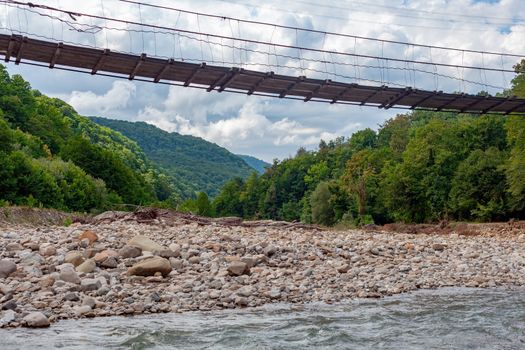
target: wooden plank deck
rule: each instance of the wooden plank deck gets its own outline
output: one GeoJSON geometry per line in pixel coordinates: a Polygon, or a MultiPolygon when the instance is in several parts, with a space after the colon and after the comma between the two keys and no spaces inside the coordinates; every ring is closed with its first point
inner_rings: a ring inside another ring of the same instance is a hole
{"type": "Polygon", "coordinates": [[[18,64],[22,61],[35,62],[53,67],[67,67],[89,72],[95,74],[104,72],[132,79],[138,78],[150,80],[154,82],[169,82],[187,86],[202,86],[208,91],[231,91],[262,94],[279,97],[294,97],[305,101],[318,100],[333,103],[348,103],[386,108],[399,107],[414,109],[421,108],[439,111],[449,111],[479,113],[525,113],[525,99],[496,97],[487,97],[403,88],[396,88],[384,86],[370,86],[301,77],[295,77],[243,69],[192,63],[148,57],[144,53],[140,56],[40,40],[14,35],[0,34],[0,55],[4,56],[6,62],[13,60],[18,64]]]}

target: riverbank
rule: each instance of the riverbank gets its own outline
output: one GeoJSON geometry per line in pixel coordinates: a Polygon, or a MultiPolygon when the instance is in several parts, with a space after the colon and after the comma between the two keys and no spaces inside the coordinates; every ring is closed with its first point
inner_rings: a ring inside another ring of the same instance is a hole
{"type": "Polygon", "coordinates": [[[23,226],[3,222],[0,227],[0,327],[44,326],[62,319],[122,315],[254,307],[277,302],[300,304],[315,302],[330,303],[364,297],[373,298],[416,290],[444,287],[525,287],[525,233],[522,222],[506,223],[486,234],[475,235],[449,230],[444,234],[390,232],[377,226],[363,230],[334,231],[297,224],[269,222],[243,222],[234,218],[212,220],[185,215],[145,211],[137,214],[121,213],[105,213],[85,223],[75,223],[69,226],[23,226]]]}

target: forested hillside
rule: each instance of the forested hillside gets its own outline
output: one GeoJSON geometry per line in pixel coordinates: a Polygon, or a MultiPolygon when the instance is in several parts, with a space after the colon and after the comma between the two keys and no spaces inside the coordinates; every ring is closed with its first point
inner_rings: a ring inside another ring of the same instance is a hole
{"type": "Polygon", "coordinates": [[[247,155],[236,155],[239,157],[244,160],[246,164],[247,164],[252,168],[261,174],[264,173],[266,168],[270,166],[270,164],[255,157],[247,155]]]}
{"type": "MultiPolygon", "coordinates": [[[[248,218],[263,218],[293,220],[331,225],[341,223],[356,225],[368,223],[407,222],[436,222],[443,219],[486,221],[525,217],[525,117],[520,115],[501,116],[497,115],[476,115],[415,111],[387,120],[377,132],[367,128],[354,134],[348,139],[342,138],[327,143],[322,140],[317,151],[299,150],[295,157],[274,163],[261,177],[253,173],[246,181],[235,179],[227,183],[213,202],[212,212],[219,216],[239,215],[248,218]]],[[[515,95],[525,98],[525,61],[515,67],[518,74],[512,81],[513,87],[503,95],[515,95]]]]}
{"type": "Polygon", "coordinates": [[[29,84],[19,75],[10,76],[4,67],[0,66],[0,203],[50,207],[65,210],[83,211],[113,207],[120,204],[151,204],[174,195],[164,176],[154,168],[136,143],[118,133],[97,124],[77,114],[72,107],[58,99],[47,97],[32,89],[29,84]]]}
{"type": "Polygon", "coordinates": [[[94,122],[117,131],[137,142],[150,160],[163,169],[172,177],[179,190],[187,197],[193,196],[195,192],[202,191],[213,197],[219,192],[222,185],[232,178],[237,177],[245,178],[254,170],[240,158],[227,150],[215,144],[196,137],[167,132],[145,122],[132,122],[95,117],[90,117],[94,122]]]}

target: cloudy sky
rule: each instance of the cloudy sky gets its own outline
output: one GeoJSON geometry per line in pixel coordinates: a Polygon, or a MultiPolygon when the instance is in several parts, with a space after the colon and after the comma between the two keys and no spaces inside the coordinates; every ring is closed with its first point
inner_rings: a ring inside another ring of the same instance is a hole
{"type": "MultiPolygon", "coordinates": [[[[513,74],[400,63],[385,58],[402,59],[510,69],[520,58],[392,44],[340,36],[245,23],[229,19],[213,18],[131,4],[116,0],[86,0],[81,2],[62,0],[38,0],[32,2],[73,11],[208,34],[201,35],[163,30],[153,32],[146,27],[80,16],[71,17],[56,11],[39,11],[46,16],[0,4],[0,26],[3,32],[19,31],[62,41],[148,55],[228,66],[237,66],[264,71],[374,85],[411,86],[424,89],[475,93],[481,90],[495,92],[508,87],[513,74]],[[268,42],[270,45],[250,44],[237,40],[222,39],[213,35],[219,35],[268,42]],[[386,59],[365,59],[338,53],[378,56],[386,59]],[[330,54],[309,51],[307,47],[338,52],[330,54]],[[280,45],[301,46],[304,50],[286,49],[280,45]]],[[[354,132],[367,126],[377,130],[377,126],[400,111],[296,101],[227,93],[207,92],[202,90],[90,75],[8,63],[10,73],[20,73],[36,88],[49,95],[62,98],[83,114],[151,123],[165,130],[198,136],[223,146],[236,153],[249,154],[268,161],[293,155],[299,147],[315,148],[321,139],[329,140],[339,136],[349,136],[354,132]]],[[[179,9],[329,32],[454,48],[521,54],[525,53],[525,0],[482,1],[468,0],[349,0],[329,1],[299,0],[284,2],[276,0],[259,1],[251,0],[143,0],[144,3],[175,7],[179,9]]]]}

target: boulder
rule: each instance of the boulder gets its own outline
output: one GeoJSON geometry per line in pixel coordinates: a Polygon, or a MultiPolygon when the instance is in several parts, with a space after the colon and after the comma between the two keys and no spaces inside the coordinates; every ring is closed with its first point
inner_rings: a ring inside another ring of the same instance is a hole
{"type": "Polygon", "coordinates": [[[81,241],[85,239],[88,239],[90,244],[92,244],[97,241],[98,241],[99,238],[98,237],[93,231],[87,230],[86,229],[79,237],[79,241],[81,241]]]}
{"type": "Polygon", "coordinates": [[[155,251],[161,251],[165,249],[164,247],[150,239],[144,236],[140,235],[138,235],[129,240],[127,244],[141,248],[144,251],[154,252],[155,251]]]}
{"type": "Polygon", "coordinates": [[[85,297],[82,301],[82,305],[86,305],[90,307],[91,309],[95,308],[96,302],[96,300],[94,298],[90,297],[85,297]]]}
{"type": "Polygon", "coordinates": [[[56,250],[55,246],[49,243],[43,243],[39,248],[39,254],[46,257],[55,255],[57,250],[56,250]]]}
{"type": "Polygon", "coordinates": [[[227,269],[230,274],[235,276],[239,276],[244,274],[248,274],[250,270],[247,264],[241,261],[232,261],[229,265],[227,269]]]}
{"type": "Polygon", "coordinates": [[[136,246],[129,245],[125,245],[124,247],[119,250],[119,255],[123,258],[134,258],[140,256],[142,252],[142,249],[136,246]]]}
{"type": "Polygon", "coordinates": [[[89,291],[95,291],[102,287],[102,283],[97,279],[84,279],[81,281],[81,285],[82,289],[84,292],[89,291]]]}
{"type": "Polygon", "coordinates": [[[440,243],[435,243],[433,244],[432,245],[432,249],[434,249],[436,251],[443,251],[445,249],[445,245],[440,243]]]}
{"type": "Polygon", "coordinates": [[[94,271],[96,267],[96,264],[94,260],[92,259],[88,259],[76,267],[76,271],[79,272],[86,273],[90,273],[94,271]]]}
{"type": "Polygon", "coordinates": [[[84,262],[84,258],[83,254],[79,251],[69,251],[65,256],[64,260],[66,263],[70,263],[74,265],[75,267],[80,265],[84,262]]]}
{"type": "Polygon", "coordinates": [[[137,263],[128,269],[128,275],[149,276],[154,276],[156,272],[160,272],[164,277],[168,275],[172,270],[171,264],[167,259],[160,257],[156,256],[151,258],[146,259],[137,263]]]}
{"type": "Polygon", "coordinates": [[[76,316],[81,316],[88,313],[92,311],[92,308],[88,305],[83,305],[81,306],[76,306],[73,310],[76,316]]]}
{"type": "Polygon", "coordinates": [[[281,297],[281,293],[280,289],[276,288],[272,288],[267,294],[268,297],[272,299],[277,299],[281,297]]]}
{"type": "Polygon", "coordinates": [[[63,268],[59,275],[60,280],[67,282],[76,284],[80,284],[82,282],[81,281],[78,275],[73,269],[69,268],[63,268]]]}
{"type": "Polygon", "coordinates": [[[1,283],[0,284],[0,294],[6,295],[12,292],[12,290],[8,285],[1,283]]]}
{"type": "Polygon", "coordinates": [[[269,245],[264,250],[264,254],[269,257],[273,256],[277,251],[277,248],[275,246],[269,245]]]}
{"type": "Polygon", "coordinates": [[[9,260],[7,260],[3,259],[5,260],[0,260],[0,278],[5,278],[17,270],[17,267],[15,263],[9,260]]]}
{"type": "Polygon", "coordinates": [[[107,252],[107,251],[103,250],[105,251],[97,252],[93,257],[94,261],[99,264],[108,258],[109,256],[107,252]]]}
{"type": "Polygon", "coordinates": [[[240,307],[245,307],[249,305],[248,300],[244,297],[236,297],[235,300],[235,304],[240,307]]]}
{"type": "Polygon", "coordinates": [[[245,297],[250,297],[253,293],[253,288],[250,286],[245,286],[240,288],[239,288],[236,293],[238,296],[245,297]]]}
{"type": "Polygon", "coordinates": [[[162,250],[157,252],[157,255],[161,256],[161,257],[169,259],[170,257],[177,258],[181,256],[180,251],[176,250],[177,251],[174,251],[170,249],[164,249],[162,250]]]}
{"type": "Polygon", "coordinates": [[[45,327],[49,327],[50,323],[48,319],[43,313],[39,312],[32,312],[23,318],[23,320],[27,327],[38,328],[45,327]]]}
{"type": "Polygon", "coordinates": [[[197,256],[193,256],[188,259],[188,262],[192,264],[196,264],[200,263],[201,258],[197,256]]]}
{"type": "Polygon", "coordinates": [[[255,258],[247,256],[244,256],[239,260],[247,264],[248,268],[251,268],[255,266],[257,262],[255,258]]]}
{"type": "Polygon", "coordinates": [[[15,300],[13,299],[11,299],[3,304],[1,308],[3,310],[15,310],[17,308],[17,304],[15,300]]]}
{"type": "Polygon", "coordinates": [[[181,270],[183,267],[183,261],[180,259],[170,258],[169,260],[172,267],[173,268],[177,270],[181,270]]]}
{"type": "Polygon", "coordinates": [[[66,294],[65,294],[63,298],[64,300],[69,301],[73,301],[73,302],[81,300],[80,299],[79,294],[74,292],[70,292],[66,294]]]}
{"type": "Polygon", "coordinates": [[[14,242],[10,242],[12,243],[8,243],[5,247],[5,250],[10,252],[15,251],[23,250],[24,248],[21,244],[14,242]]]}
{"type": "Polygon", "coordinates": [[[108,259],[110,257],[114,257],[118,256],[118,253],[116,251],[107,249],[103,251],[95,254],[94,259],[96,263],[101,263],[108,259]]]}
{"type": "Polygon", "coordinates": [[[118,266],[118,262],[116,257],[110,256],[100,264],[102,267],[107,268],[117,268],[118,266]]]}
{"type": "Polygon", "coordinates": [[[341,265],[337,267],[337,271],[340,273],[345,273],[349,271],[350,267],[348,264],[344,264],[342,265],[341,265]]]}
{"type": "Polygon", "coordinates": [[[21,263],[23,265],[38,265],[42,264],[46,261],[45,260],[39,253],[33,252],[22,252],[20,253],[21,263]]]}
{"type": "Polygon", "coordinates": [[[32,241],[26,242],[28,243],[23,244],[24,248],[29,249],[33,251],[35,251],[39,250],[40,246],[37,242],[32,241]]]}
{"type": "Polygon", "coordinates": [[[0,313],[0,326],[9,324],[11,322],[15,321],[16,317],[16,313],[12,310],[7,310],[5,311],[0,313]]]}

